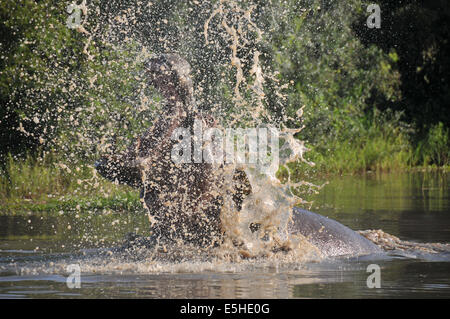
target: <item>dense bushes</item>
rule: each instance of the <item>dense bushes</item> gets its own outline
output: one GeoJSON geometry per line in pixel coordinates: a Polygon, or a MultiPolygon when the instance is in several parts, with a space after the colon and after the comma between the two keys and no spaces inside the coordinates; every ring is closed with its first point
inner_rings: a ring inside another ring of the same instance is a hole
{"type": "Polygon", "coordinates": [[[280,30],[273,35],[273,49],[277,64],[283,79],[295,81],[295,89],[290,91],[289,108],[295,109],[305,104],[304,129],[300,137],[306,139],[312,149],[310,155],[321,171],[338,173],[356,171],[401,169],[419,165],[449,165],[449,125],[448,96],[449,72],[445,72],[448,66],[449,43],[445,38],[449,31],[448,23],[449,6],[441,1],[432,1],[423,6],[415,1],[396,3],[381,0],[382,20],[382,29],[369,29],[366,24],[368,2],[360,1],[341,2],[333,1],[316,1],[313,6],[291,6],[291,19],[280,25],[280,30]]]}

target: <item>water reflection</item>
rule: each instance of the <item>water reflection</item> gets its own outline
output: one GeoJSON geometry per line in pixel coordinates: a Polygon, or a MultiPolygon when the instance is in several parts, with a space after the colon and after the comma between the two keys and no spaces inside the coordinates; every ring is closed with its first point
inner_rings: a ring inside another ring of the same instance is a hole
{"type": "MultiPolygon", "coordinates": [[[[352,259],[344,258],[316,263],[294,263],[250,261],[243,262],[203,263],[201,267],[188,262],[184,264],[160,263],[148,259],[112,261],[100,254],[98,247],[111,247],[121,242],[127,232],[134,231],[145,234],[148,228],[148,221],[144,215],[135,212],[121,213],[90,213],[83,214],[67,213],[61,215],[33,214],[29,216],[0,216],[0,298],[103,298],[107,297],[134,298],[295,298],[324,297],[328,298],[389,297],[450,297],[450,272],[447,259],[413,259],[402,256],[368,257],[352,259]],[[67,275],[64,266],[73,262],[78,262],[89,266],[87,271],[82,272],[82,289],[69,289],[66,284],[67,275]],[[381,289],[368,289],[366,283],[367,275],[366,268],[372,262],[381,266],[381,289]],[[92,256],[81,253],[86,251],[95,246],[92,256]]],[[[440,173],[413,173],[334,178],[314,199],[313,210],[333,218],[356,230],[379,229],[403,239],[421,242],[450,242],[450,203],[448,174],[440,173]]]]}
{"type": "Polygon", "coordinates": [[[414,240],[422,242],[439,242],[446,243],[450,242],[450,181],[448,174],[440,172],[419,172],[407,174],[389,174],[341,177],[332,179],[314,199],[313,210],[338,220],[353,229],[381,229],[404,240],[414,240]]]}

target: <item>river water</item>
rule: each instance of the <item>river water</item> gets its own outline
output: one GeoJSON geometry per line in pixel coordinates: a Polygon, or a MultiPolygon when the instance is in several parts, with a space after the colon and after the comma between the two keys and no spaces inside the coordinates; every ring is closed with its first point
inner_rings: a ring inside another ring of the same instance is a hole
{"type": "MultiPolygon", "coordinates": [[[[400,254],[390,252],[384,256],[372,256],[303,261],[276,259],[258,259],[236,260],[220,258],[206,258],[200,253],[184,254],[182,259],[150,259],[144,254],[126,255],[112,252],[110,248],[119,245],[128,232],[144,233],[149,221],[142,211],[121,213],[107,212],[76,213],[72,212],[21,214],[14,216],[0,215],[0,298],[245,298],[450,298],[450,257],[449,253],[421,254],[406,251],[400,254]],[[367,271],[369,264],[380,266],[380,288],[368,288],[367,281],[372,272],[367,271]],[[67,284],[68,278],[79,278],[79,288],[67,284]],[[68,265],[75,265],[81,271],[77,277],[76,268],[68,269],[68,265]]],[[[337,220],[355,230],[381,230],[402,240],[420,243],[450,243],[450,177],[444,173],[413,173],[338,177],[332,178],[319,194],[309,198],[314,201],[311,210],[337,220]]]]}

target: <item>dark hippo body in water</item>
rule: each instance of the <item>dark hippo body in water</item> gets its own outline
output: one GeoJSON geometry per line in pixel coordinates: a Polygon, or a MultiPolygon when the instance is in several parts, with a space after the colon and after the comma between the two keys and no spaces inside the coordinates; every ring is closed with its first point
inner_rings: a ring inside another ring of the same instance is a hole
{"type": "Polygon", "coordinates": [[[383,252],[383,250],[366,238],[357,233],[351,229],[334,220],[303,209],[295,207],[293,211],[292,220],[288,227],[289,234],[300,234],[306,237],[310,243],[317,247],[324,256],[338,256],[345,255],[354,256],[374,254],[383,252]]]}

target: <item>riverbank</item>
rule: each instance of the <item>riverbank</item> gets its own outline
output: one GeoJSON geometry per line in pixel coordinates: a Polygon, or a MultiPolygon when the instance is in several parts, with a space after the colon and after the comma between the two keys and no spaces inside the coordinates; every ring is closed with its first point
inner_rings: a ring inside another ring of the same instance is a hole
{"type": "MultiPolygon", "coordinates": [[[[138,191],[129,187],[112,183],[97,175],[94,168],[88,165],[81,165],[70,167],[58,161],[54,157],[43,160],[37,160],[29,157],[25,160],[17,161],[10,158],[6,167],[6,173],[0,174],[0,215],[24,215],[32,213],[57,214],[72,212],[136,211],[143,210],[138,191]]],[[[438,171],[446,174],[450,172],[450,166],[437,167],[428,165],[424,166],[390,165],[386,160],[385,165],[375,165],[373,169],[361,169],[362,165],[352,171],[349,167],[359,160],[353,158],[359,156],[349,151],[347,153],[343,151],[338,153],[335,157],[327,159],[316,152],[309,152],[307,158],[315,162],[315,166],[310,166],[305,163],[298,163],[290,167],[293,180],[300,180],[323,183],[329,179],[344,175],[357,175],[395,173],[420,171],[429,172],[434,172],[438,171]]],[[[281,169],[279,175],[281,181],[287,175],[285,170],[281,169]]],[[[364,158],[358,162],[364,164],[364,158]]]]}
{"type": "Polygon", "coordinates": [[[22,215],[31,212],[43,212],[51,214],[62,212],[104,211],[108,210],[119,211],[126,211],[142,209],[138,191],[126,186],[114,184],[97,175],[93,167],[85,164],[75,165],[67,165],[58,160],[53,156],[48,156],[44,159],[35,159],[29,156],[24,160],[15,160],[10,157],[7,163],[5,172],[0,175],[0,215],[22,215]]]}

